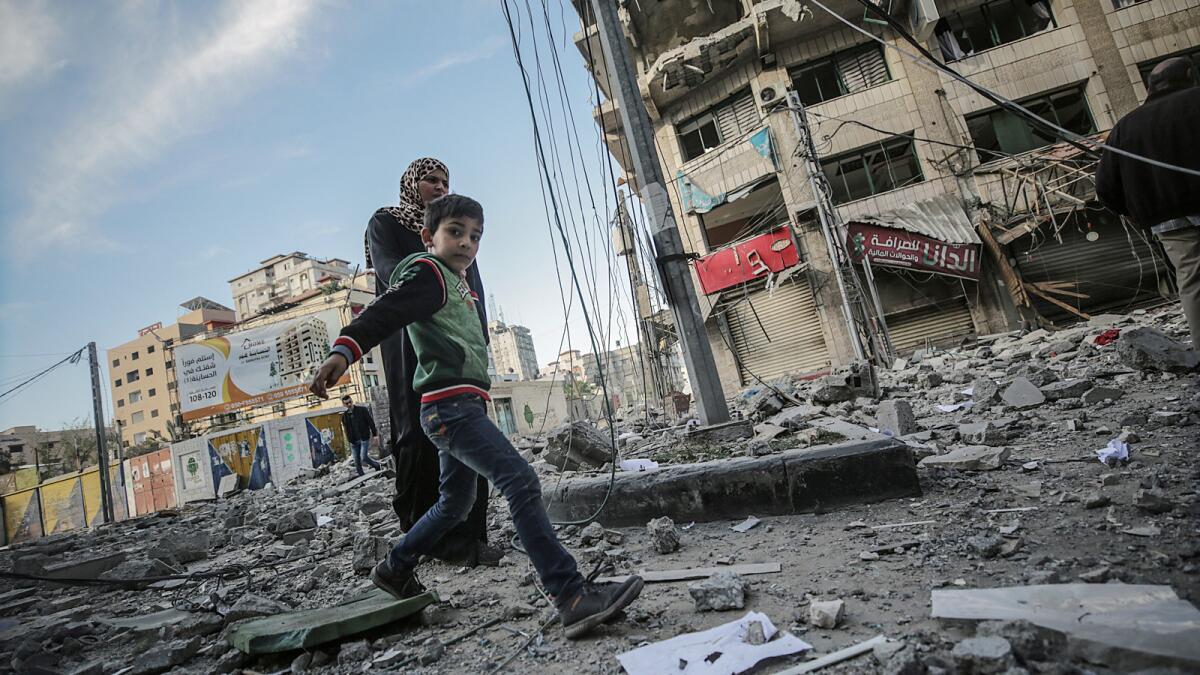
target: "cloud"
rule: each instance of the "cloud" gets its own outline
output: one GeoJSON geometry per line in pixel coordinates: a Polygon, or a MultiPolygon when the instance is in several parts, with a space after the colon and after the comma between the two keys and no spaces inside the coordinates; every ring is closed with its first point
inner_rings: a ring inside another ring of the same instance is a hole
{"type": "Polygon", "coordinates": [[[52,57],[54,43],[60,32],[58,25],[44,2],[28,0],[0,0],[0,88],[6,88],[41,72],[57,69],[63,62],[52,57]]]}
{"type": "Polygon", "coordinates": [[[412,86],[440,74],[445,71],[455,67],[483,60],[495,55],[497,51],[507,43],[499,36],[494,36],[479,44],[475,49],[451,55],[433,63],[422,67],[400,78],[401,86],[412,86]]]}
{"type": "MultiPolygon", "coordinates": [[[[130,171],[153,164],[174,143],[201,128],[215,113],[251,89],[271,66],[298,51],[301,34],[313,15],[315,0],[260,0],[255,2],[229,1],[222,9],[218,20],[197,44],[173,44],[148,73],[134,72],[131,77],[110,84],[97,99],[100,103],[82,110],[75,125],[68,127],[31,174],[27,211],[10,229],[15,253],[27,256],[49,247],[66,246],[86,248],[115,243],[93,225],[106,208],[122,197],[122,180],[130,171]]],[[[119,71],[119,64],[106,64],[119,71]]]]}

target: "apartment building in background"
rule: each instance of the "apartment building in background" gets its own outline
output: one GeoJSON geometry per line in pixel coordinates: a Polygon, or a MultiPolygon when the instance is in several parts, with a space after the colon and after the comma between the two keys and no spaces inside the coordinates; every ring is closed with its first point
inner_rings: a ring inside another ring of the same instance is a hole
{"type": "Polygon", "coordinates": [[[536,379],[539,373],[536,354],[531,334],[528,328],[523,326],[506,324],[502,321],[493,320],[488,323],[490,338],[489,348],[491,352],[495,379],[502,381],[519,381],[536,379]]]}
{"type": "Polygon", "coordinates": [[[279,254],[262,261],[259,267],[228,281],[238,320],[245,320],[261,313],[265,310],[285,304],[297,297],[331,282],[351,278],[355,272],[348,261],[336,258],[321,260],[298,251],[287,254],[279,254]]]}
{"type": "Polygon", "coordinates": [[[196,335],[230,326],[235,323],[235,311],[205,298],[197,297],[180,305],[187,311],[172,324],[165,326],[160,322],[140,329],[137,338],[107,350],[108,377],[114,416],[124,446],[128,447],[156,439],[171,441],[168,424],[177,424],[180,411],[171,351],[173,346],[196,335]]]}
{"type": "MultiPolygon", "coordinates": [[[[890,47],[913,51],[900,35],[853,0],[825,1],[849,26],[818,7],[787,0],[675,0],[623,4],[620,17],[655,134],[658,154],[684,246],[695,257],[693,276],[721,379],[727,392],[788,373],[818,372],[854,358],[834,264],[814,207],[798,122],[802,108],[841,224],[834,233],[852,254],[870,261],[880,308],[897,355],[1032,323],[1055,326],[1095,313],[1159,301],[1157,251],[1117,216],[1085,206],[1094,194],[1094,160],[944,74],[915,64],[890,47]]],[[[967,77],[1080,135],[1098,137],[1146,98],[1145,77],[1157,62],[1177,54],[1200,61],[1200,0],[898,0],[881,5],[935,56],[967,77]]],[[[605,99],[593,113],[628,185],[639,190],[590,3],[576,0],[582,28],[574,39],[605,99]]],[[[860,262],[852,268],[864,283],[866,271],[860,262]]]]}

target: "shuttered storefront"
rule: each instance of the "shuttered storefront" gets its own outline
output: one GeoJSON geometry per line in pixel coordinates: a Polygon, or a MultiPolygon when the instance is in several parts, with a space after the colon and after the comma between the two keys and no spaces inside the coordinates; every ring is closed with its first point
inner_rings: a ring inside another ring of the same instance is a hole
{"type": "MultiPolygon", "coordinates": [[[[1060,232],[1062,243],[1053,238],[1041,238],[1035,243],[1029,235],[1009,244],[1010,254],[1016,259],[1019,272],[1025,282],[1068,282],[1067,290],[1086,294],[1088,298],[1076,298],[1055,294],[1051,296],[1088,314],[1120,311],[1158,298],[1157,278],[1169,268],[1141,234],[1131,228],[1128,232],[1117,221],[1096,219],[1092,229],[1098,236],[1095,241],[1087,241],[1088,227],[1079,219],[1072,219],[1060,232]]],[[[1038,313],[1055,323],[1078,320],[1078,316],[1032,295],[1038,313]]],[[[1049,232],[1049,227],[1043,227],[1041,231],[1049,232]]]]}
{"type": "Polygon", "coordinates": [[[756,383],[755,375],[767,381],[786,374],[818,371],[828,367],[829,361],[820,321],[809,284],[802,276],[798,281],[795,276],[769,295],[765,289],[750,291],[748,299],[741,299],[731,306],[726,315],[743,383],[756,383]]]}
{"type": "Polygon", "coordinates": [[[963,337],[974,333],[974,323],[965,297],[960,296],[940,301],[935,305],[930,305],[911,310],[886,315],[885,319],[887,323],[894,351],[897,356],[908,357],[914,350],[930,346],[942,347],[957,344],[963,337]]]}

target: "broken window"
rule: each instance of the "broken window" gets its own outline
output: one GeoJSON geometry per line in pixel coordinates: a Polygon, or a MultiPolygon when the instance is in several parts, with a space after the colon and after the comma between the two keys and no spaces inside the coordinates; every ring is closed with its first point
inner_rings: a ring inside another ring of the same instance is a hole
{"type": "Polygon", "coordinates": [[[1056,25],[1048,3],[1044,0],[994,0],[944,16],[935,27],[935,34],[945,62],[952,62],[985,50],[1024,38],[1056,25]]]}
{"type": "Polygon", "coordinates": [[[822,161],[822,169],[830,184],[834,203],[839,204],[871,196],[924,181],[912,139],[902,136],[895,137],[827,160],[822,161]]]}
{"type": "Polygon", "coordinates": [[[733,193],[733,199],[700,216],[705,241],[710,250],[772,230],[788,222],[788,211],[777,179],[771,179],[751,188],[733,193]]]}
{"type": "Polygon", "coordinates": [[[705,112],[677,125],[677,133],[683,154],[684,161],[689,161],[725,143],[760,127],[762,123],[751,91],[747,89],[734,95],[705,112]]]}
{"type": "Polygon", "coordinates": [[[1192,62],[1194,72],[1200,73],[1200,47],[1190,50],[1176,53],[1149,60],[1138,64],[1138,68],[1143,84],[1148,88],[1149,83],[1148,80],[1150,72],[1160,63],[1170,58],[1175,58],[1180,57],[1188,59],[1192,62]]]}
{"type": "Polygon", "coordinates": [[[796,91],[804,105],[810,105],[848,94],[864,90],[890,81],[891,77],[884,57],[882,45],[871,43],[839,52],[815,61],[791,69],[789,73],[796,91]]]}
{"type": "Polygon", "coordinates": [[[1113,0],[1113,4],[1115,9],[1120,9],[1134,5],[1147,0],[1113,0]]]}
{"type": "MultiPolygon", "coordinates": [[[[996,158],[999,153],[1016,154],[1054,143],[1060,140],[1052,131],[1035,126],[1024,118],[1004,109],[994,109],[966,117],[967,126],[981,161],[989,161],[996,158]]],[[[1086,104],[1083,87],[1079,86],[1018,101],[1024,107],[1039,116],[1077,134],[1086,135],[1095,132],[1094,122],[1086,104]]]]}

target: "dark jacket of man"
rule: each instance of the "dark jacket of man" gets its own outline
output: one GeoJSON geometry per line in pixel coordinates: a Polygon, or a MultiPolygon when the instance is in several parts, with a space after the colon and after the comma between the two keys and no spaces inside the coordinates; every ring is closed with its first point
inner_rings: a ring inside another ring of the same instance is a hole
{"type": "Polygon", "coordinates": [[[342,422],[349,441],[354,442],[368,440],[373,436],[377,436],[378,432],[369,409],[361,405],[353,405],[350,411],[343,413],[342,422]]]}
{"type": "MultiPolygon", "coordinates": [[[[1200,177],[1156,166],[1105,150],[1096,174],[1096,193],[1101,202],[1114,211],[1130,216],[1140,227],[1149,228],[1168,220],[1200,214],[1200,177]]],[[[1108,145],[1171,164],[1200,170],[1200,88],[1194,87],[1150,96],[1144,104],[1121,119],[1112,130],[1107,140],[1108,145]]]]}

